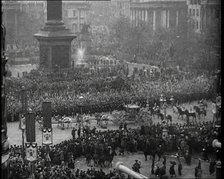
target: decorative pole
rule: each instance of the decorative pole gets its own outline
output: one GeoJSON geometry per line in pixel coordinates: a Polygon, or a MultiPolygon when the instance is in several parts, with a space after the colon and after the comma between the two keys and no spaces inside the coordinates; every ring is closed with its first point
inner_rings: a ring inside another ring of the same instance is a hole
{"type": "Polygon", "coordinates": [[[51,160],[49,154],[49,145],[53,144],[52,126],[52,120],[51,122],[52,116],[51,103],[48,99],[42,103],[43,117],[43,122],[42,139],[42,144],[46,146],[46,156],[47,166],[50,166],[50,162],[51,160]]]}
{"type": "Polygon", "coordinates": [[[22,86],[21,95],[22,111],[22,115],[20,117],[20,124],[19,126],[22,132],[22,154],[23,162],[25,158],[24,147],[24,134],[26,126],[25,119],[25,115],[27,114],[28,106],[27,92],[24,86],[22,86]]]}
{"type": "Polygon", "coordinates": [[[173,108],[174,104],[174,97],[172,95],[170,99],[171,104],[171,108],[173,108]]]}
{"type": "MultiPolygon", "coordinates": [[[[81,125],[83,129],[83,108],[82,110],[83,106],[81,102],[81,125]]],[[[81,101],[82,102],[84,97],[82,96],[79,97],[79,98],[81,101]]]]}
{"type": "Polygon", "coordinates": [[[161,107],[163,110],[164,116],[166,120],[166,100],[163,95],[163,93],[160,97],[160,103],[161,107]]]}
{"type": "Polygon", "coordinates": [[[164,114],[164,118],[162,122],[163,126],[162,133],[162,138],[165,139],[167,138],[168,134],[168,132],[167,127],[168,121],[166,121],[167,123],[165,123],[166,118],[166,100],[163,95],[163,93],[160,97],[160,104],[164,114]]]}
{"type": "Polygon", "coordinates": [[[30,165],[30,173],[31,173],[30,177],[31,179],[35,179],[34,170],[35,162],[37,159],[37,146],[35,132],[35,120],[34,113],[30,110],[26,115],[26,140],[27,138],[26,147],[26,160],[29,161],[30,165]]]}
{"type": "MultiPolygon", "coordinates": [[[[216,160],[216,179],[221,179],[221,161],[220,156],[217,155],[216,160]]],[[[221,150],[221,144],[222,146],[221,142],[220,142],[216,139],[214,139],[212,143],[213,148],[220,150],[221,150]]]]}

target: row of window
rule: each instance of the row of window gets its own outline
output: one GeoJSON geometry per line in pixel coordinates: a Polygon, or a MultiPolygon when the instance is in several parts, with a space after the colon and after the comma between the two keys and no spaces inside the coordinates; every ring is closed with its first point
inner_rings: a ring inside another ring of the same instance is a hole
{"type": "MultiPolygon", "coordinates": [[[[220,13],[219,9],[215,8],[211,9],[208,11],[208,9],[206,13],[205,11],[204,13],[210,14],[214,14],[215,17],[218,18],[220,17],[220,13]]],[[[200,15],[200,10],[198,9],[189,9],[189,14],[190,16],[194,16],[199,17],[200,15]]],[[[202,12],[203,13],[203,10],[202,12]]]]}
{"type": "MultiPolygon", "coordinates": [[[[75,18],[78,14],[78,10],[73,10],[72,13],[73,18],[74,16],[75,18]]],[[[83,10],[79,10],[80,16],[83,17],[84,17],[85,13],[85,11],[83,10]]],[[[69,15],[68,14],[68,10],[65,10],[64,13],[65,17],[68,17],[69,15]]],[[[70,17],[71,17],[71,16],[70,16],[70,17]]]]}
{"type": "Polygon", "coordinates": [[[199,23],[200,22],[196,20],[193,24],[192,22],[192,28],[196,30],[198,30],[202,29],[202,25],[203,24],[199,23]]]}
{"type": "Polygon", "coordinates": [[[198,17],[200,14],[199,9],[189,9],[189,14],[190,16],[194,16],[198,17]]]}
{"type": "Polygon", "coordinates": [[[190,0],[190,4],[194,4],[195,5],[199,4],[200,5],[201,4],[201,0],[190,0]]]}
{"type": "Polygon", "coordinates": [[[74,32],[80,31],[82,28],[84,24],[82,23],[80,23],[79,28],[78,30],[78,24],[73,24],[71,28],[74,32]]]}

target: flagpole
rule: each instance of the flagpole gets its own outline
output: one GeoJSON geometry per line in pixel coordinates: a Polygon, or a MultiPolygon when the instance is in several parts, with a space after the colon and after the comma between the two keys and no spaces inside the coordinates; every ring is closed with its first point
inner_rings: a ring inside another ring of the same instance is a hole
{"type": "Polygon", "coordinates": [[[35,174],[34,176],[35,169],[34,171],[35,164],[34,166],[35,162],[30,162],[31,166],[30,165],[31,169],[31,179],[35,179],[35,174]]]}
{"type": "Polygon", "coordinates": [[[24,149],[25,148],[24,145],[24,129],[22,129],[22,158],[24,163],[25,158],[25,154],[24,149]]]}
{"type": "Polygon", "coordinates": [[[30,177],[31,179],[35,179],[34,170],[35,162],[37,159],[37,145],[36,140],[35,125],[35,121],[34,114],[31,109],[26,113],[26,142],[27,140],[26,147],[26,160],[29,162],[30,166],[30,177]]]}

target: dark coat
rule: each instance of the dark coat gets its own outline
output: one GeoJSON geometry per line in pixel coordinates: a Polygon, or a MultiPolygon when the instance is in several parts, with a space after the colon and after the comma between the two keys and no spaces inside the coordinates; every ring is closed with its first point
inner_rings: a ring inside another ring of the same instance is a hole
{"type": "Polygon", "coordinates": [[[174,165],[171,166],[169,171],[170,175],[175,175],[175,172],[174,165]]]}

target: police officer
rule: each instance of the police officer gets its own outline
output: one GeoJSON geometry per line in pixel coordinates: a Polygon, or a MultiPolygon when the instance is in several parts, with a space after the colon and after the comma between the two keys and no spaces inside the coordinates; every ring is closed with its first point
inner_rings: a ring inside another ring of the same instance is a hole
{"type": "Polygon", "coordinates": [[[132,169],[136,172],[140,173],[140,164],[137,159],[136,161],[135,159],[135,163],[133,165],[132,169]]]}
{"type": "Polygon", "coordinates": [[[178,166],[178,173],[180,177],[182,174],[182,164],[180,159],[178,155],[177,159],[178,157],[178,163],[179,161],[178,166]]]}
{"type": "Polygon", "coordinates": [[[171,177],[175,176],[176,177],[174,166],[176,165],[172,164],[169,170],[170,175],[171,177]]]}
{"type": "Polygon", "coordinates": [[[202,174],[201,163],[200,158],[199,161],[198,165],[195,169],[195,179],[197,179],[201,178],[202,174]]]}
{"type": "Polygon", "coordinates": [[[73,127],[72,132],[73,140],[75,140],[76,129],[73,127]]]}

